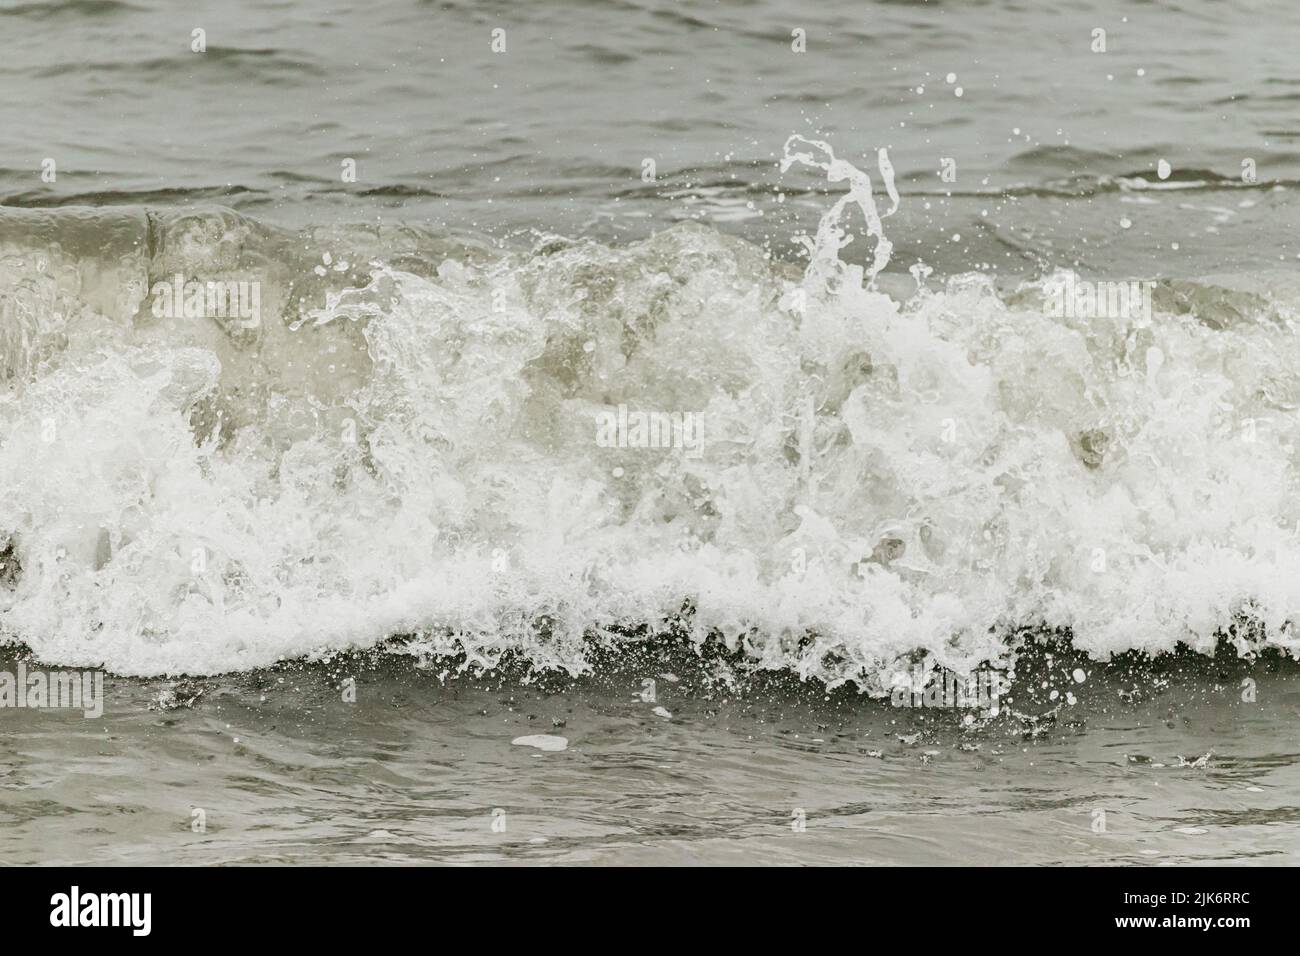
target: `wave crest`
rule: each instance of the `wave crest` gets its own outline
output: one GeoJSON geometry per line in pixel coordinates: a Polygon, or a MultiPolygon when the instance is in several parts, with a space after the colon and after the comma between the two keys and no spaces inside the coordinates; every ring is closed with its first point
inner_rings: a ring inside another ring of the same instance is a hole
{"type": "Polygon", "coordinates": [[[623,248],[548,236],[524,252],[409,229],[325,228],[292,235],[224,210],[161,219],[134,213],[7,212],[0,234],[0,371],[0,540],[21,570],[0,578],[0,625],[47,662],[134,674],[217,673],[378,644],[401,633],[429,652],[463,654],[468,666],[493,664],[509,651],[542,666],[581,671],[592,645],[639,627],[676,629],[698,643],[716,639],[763,666],[881,690],[881,674],[918,654],[961,673],[1007,656],[1018,627],[1069,629],[1078,648],[1097,655],[1186,644],[1204,650],[1244,615],[1260,627],[1234,633],[1240,650],[1296,647],[1291,623],[1300,608],[1300,481],[1296,461],[1300,352],[1292,328],[1295,289],[1258,277],[1244,286],[1159,283],[1150,317],[1050,316],[1043,303],[1050,277],[1008,293],[974,274],[890,296],[869,286],[889,252],[868,190],[855,198],[877,243],[871,269],[845,265],[838,219],[813,241],[809,275],[743,241],[687,224],[623,248]],[[263,319],[252,329],[211,318],[158,317],[149,307],[154,284],[171,275],[261,282],[263,319]],[[698,455],[655,423],[701,423],[698,455]]]}

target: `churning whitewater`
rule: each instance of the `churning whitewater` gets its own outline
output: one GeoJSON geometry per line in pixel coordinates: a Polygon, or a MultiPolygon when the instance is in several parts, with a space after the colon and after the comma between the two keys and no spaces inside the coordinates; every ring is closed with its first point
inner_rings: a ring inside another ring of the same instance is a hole
{"type": "Polygon", "coordinates": [[[5,211],[0,266],[5,288],[0,346],[0,627],[47,665],[102,666],[123,675],[214,674],[370,646],[404,635],[403,652],[464,654],[466,667],[490,666],[511,651],[539,666],[581,671],[592,642],[626,639],[626,628],[671,626],[742,651],[757,664],[884,692],[891,668],[922,659],[961,672],[1008,657],[1022,627],[1068,628],[1076,646],[1100,657],[1126,649],[1210,648],[1228,630],[1242,653],[1269,644],[1294,652],[1300,603],[1300,340],[1294,332],[1296,285],[1271,276],[1154,283],[1149,311],[1110,317],[1047,308],[1058,274],[1008,290],[977,273],[882,291],[876,280],[891,251],[881,223],[898,204],[887,155],[877,157],[890,208],[878,213],[868,174],[797,136],[786,146],[787,175],[849,185],[809,240],[806,268],[702,225],[679,225],[624,247],[543,235],[526,251],[403,227],[327,227],[291,233],[230,212],[5,211]],[[255,280],[260,314],[190,315],[176,287],[180,278],[199,284],[255,280]],[[621,440],[597,440],[611,421],[621,422],[621,440]],[[676,438],[698,425],[699,448],[676,438]]]}

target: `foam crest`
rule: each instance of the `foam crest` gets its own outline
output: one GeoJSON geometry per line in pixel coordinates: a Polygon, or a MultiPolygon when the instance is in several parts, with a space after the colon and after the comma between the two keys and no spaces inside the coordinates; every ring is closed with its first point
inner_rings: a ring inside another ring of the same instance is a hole
{"type": "MultiPolygon", "coordinates": [[[[1099,656],[1130,648],[1209,647],[1227,629],[1244,652],[1268,644],[1292,649],[1300,594],[1300,476],[1297,466],[1300,348],[1290,326],[1294,300],[1263,281],[1232,299],[1232,321],[1161,286],[1150,317],[1049,316],[1046,280],[1006,296],[980,276],[961,276],[900,302],[872,288],[890,253],[867,177],[821,143],[791,139],[785,166],[808,165],[849,188],[821,220],[804,276],[748,243],[690,224],[624,247],[551,239],[518,253],[343,230],[318,234],[311,249],[224,214],[153,235],[131,277],[173,267],[262,276],[268,315],[254,331],[204,320],[154,320],[138,297],[103,286],[103,269],[76,266],[91,290],[22,271],[34,254],[10,248],[2,344],[10,387],[0,398],[0,535],[18,567],[0,578],[0,625],[49,664],[102,665],[125,674],[216,673],[374,645],[403,634],[418,653],[462,653],[477,666],[516,652],[543,666],[583,669],[592,641],[624,641],[628,628],[675,626],[697,641],[720,640],[759,665],[884,690],[881,675],[918,656],[959,671],[1006,657],[1019,627],[1071,628],[1077,646],[1099,656]],[[597,441],[601,415],[622,415],[620,429],[653,414],[699,417],[704,439],[697,456],[667,441],[597,441]],[[846,264],[844,215],[859,212],[874,243],[867,268],[846,264]]],[[[884,151],[877,156],[891,211],[898,203],[884,151]]]]}

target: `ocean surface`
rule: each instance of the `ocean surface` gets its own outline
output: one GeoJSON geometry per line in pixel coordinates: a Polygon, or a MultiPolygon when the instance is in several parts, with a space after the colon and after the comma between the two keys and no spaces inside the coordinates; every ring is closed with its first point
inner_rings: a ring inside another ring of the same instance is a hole
{"type": "Polygon", "coordinates": [[[10,862],[1133,863],[1296,863],[1300,618],[1300,7],[1286,3],[763,3],[216,3],[0,2],[0,472],[0,858],[10,862]],[[6,672],[101,672],[104,712],[6,704],[6,672]],[[947,675],[998,682],[998,701],[924,700],[920,688],[947,675]]]}

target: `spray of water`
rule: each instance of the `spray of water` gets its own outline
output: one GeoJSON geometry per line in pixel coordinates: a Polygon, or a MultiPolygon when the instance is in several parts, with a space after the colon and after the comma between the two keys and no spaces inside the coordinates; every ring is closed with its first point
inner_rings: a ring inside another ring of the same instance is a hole
{"type": "MultiPolygon", "coordinates": [[[[847,185],[810,239],[805,306],[791,310],[787,269],[747,243],[692,223],[623,247],[551,239],[531,250],[505,253],[416,231],[332,228],[291,236],[226,211],[149,219],[114,212],[9,224],[0,243],[3,390],[0,394],[0,626],[50,664],[99,665],[127,674],[230,672],[409,637],[408,651],[464,654],[469,666],[489,666],[511,651],[544,666],[583,670],[591,647],[640,625],[677,627],[697,642],[721,641],[757,665],[887,691],[881,678],[920,657],[960,672],[1008,654],[1017,627],[1069,628],[1081,650],[1207,648],[1228,628],[1242,650],[1300,647],[1291,623],[1300,613],[1300,419],[1300,347],[1279,304],[1225,290],[1143,319],[1050,317],[1040,284],[1006,298],[974,274],[901,304],[871,288],[890,256],[868,178],[821,143],[794,137],[785,158],[847,185]],[[177,274],[262,282],[261,326],[153,316],[146,300],[153,279],[177,274]],[[598,422],[621,409],[701,416],[703,451],[597,442],[598,422]],[[854,209],[876,245],[868,269],[842,261],[854,209]]],[[[898,201],[884,151],[877,158],[892,212],[898,201]]]]}

